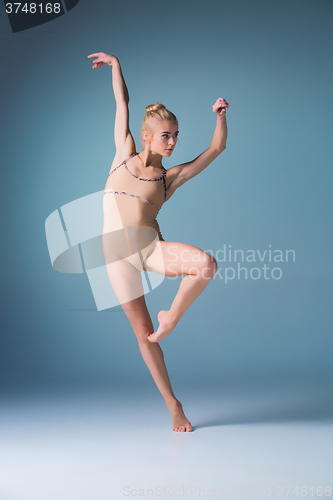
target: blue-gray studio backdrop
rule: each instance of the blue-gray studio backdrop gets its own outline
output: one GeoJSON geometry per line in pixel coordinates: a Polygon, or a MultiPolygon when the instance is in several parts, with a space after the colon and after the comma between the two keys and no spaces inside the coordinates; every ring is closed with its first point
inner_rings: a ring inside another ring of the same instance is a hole
{"type": "MultiPolygon", "coordinates": [[[[140,126],[146,105],[160,101],[175,113],[179,121],[180,140],[172,157],[164,161],[165,168],[191,160],[209,146],[217,119],[211,108],[218,96],[229,101],[227,150],[203,172],[181,187],[162,208],[158,217],[164,240],[188,243],[212,253],[219,263],[218,273],[180,321],[175,331],[161,342],[172,380],[221,379],[225,377],[331,376],[332,363],[332,269],[331,262],[332,240],[331,200],[332,196],[332,25],[333,3],[327,0],[230,1],[93,1],[81,0],[73,9],[51,22],[13,34],[3,8],[1,15],[1,104],[2,260],[2,380],[6,388],[30,386],[112,385],[121,381],[148,380],[150,375],[140,355],[137,342],[121,306],[98,310],[86,273],[61,273],[53,269],[46,239],[45,222],[52,213],[71,202],[103,190],[115,151],[113,132],[115,110],[110,67],[93,70],[88,54],[103,51],[119,57],[130,94],[130,126],[139,148],[140,126]]],[[[180,284],[181,278],[165,279],[145,296],[156,329],[158,310],[169,308],[180,284]]]]}

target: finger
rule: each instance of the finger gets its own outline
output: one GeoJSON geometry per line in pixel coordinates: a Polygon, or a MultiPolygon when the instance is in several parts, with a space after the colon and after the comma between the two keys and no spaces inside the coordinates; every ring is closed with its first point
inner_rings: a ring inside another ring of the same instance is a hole
{"type": "Polygon", "coordinates": [[[98,57],[102,54],[100,53],[95,53],[91,54],[87,56],[89,58],[94,57],[98,57]]]}

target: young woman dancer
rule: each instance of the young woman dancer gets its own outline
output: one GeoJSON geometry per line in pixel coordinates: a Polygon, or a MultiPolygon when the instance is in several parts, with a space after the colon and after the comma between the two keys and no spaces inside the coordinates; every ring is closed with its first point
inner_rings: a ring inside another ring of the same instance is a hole
{"type": "Polygon", "coordinates": [[[174,431],[192,431],[191,423],[185,416],[181,404],[174,395],[164,361],[164,355],[158,342],[170,334],[184,313],[204,289],[217,271],[217,264],[215,258],[198,248],[184,243],[164,241],[155,218],[161,207],[181,185],[201,172],[226,148],[227,133],[226,110],[230,105],[220,97],[212,107],[217,116],[216,128],[210,146],[193,161],[175,166],[167,170],[162,165],[162,157],[170,157],[177,142],[178,124],[176,117],[161,104],[147,106],[142,128],[142,138],[143,150],[138,154],[129,126],[129,96],[118,59],[112,55],[101,52],[88,55],[88,59],[95,57],[92,68],[98,68],[104,65],[112,66],[112,82],[116,105],[115,127],[114,132],[116,152],[106,184],[103,199],[104,220],[103,237],[103,247],[109,279],[137,338],[141,354],[170,412],[174,431]],[[168,276],[185,275],[180,284],[178,292],[169,310],[163,310],[158,313],[159,328],[155,331],[145,301],[141,274],[142,270],[152,271],[168,276]]]}

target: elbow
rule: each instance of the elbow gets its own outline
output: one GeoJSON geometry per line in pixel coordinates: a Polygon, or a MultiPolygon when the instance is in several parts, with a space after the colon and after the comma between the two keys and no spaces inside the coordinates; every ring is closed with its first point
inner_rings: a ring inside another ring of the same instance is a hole
{"type": "Polygon", "coordinates": [[[226,144],[224,143],[222,144],[216,145],[215,147],[211,147],[212,155],[213,155],[213,159],[217,158],[226,148],[226,144]]]}
{"type": "Polygon", "coordinates": [[[216,152],[218,155],[222,153],[226,148],[226,141],[224,140],[220,141],[219,141],[218,145],[217,143],[214,149],[216,150],[216,152]]]}

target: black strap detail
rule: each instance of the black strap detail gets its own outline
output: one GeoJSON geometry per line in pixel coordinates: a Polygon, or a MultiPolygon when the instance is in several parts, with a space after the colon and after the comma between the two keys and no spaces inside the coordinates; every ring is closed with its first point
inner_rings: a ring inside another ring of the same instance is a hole
{"type": "Polygon", "coordinates": [[[133,153],[127,158],[118,166],[120,166],[127,163],[127,161],[128,161],[133,157],[139,153],[136,152],[134,153],[133,153]]]}
{"type": "Polygon", "coordinates": [[[124,164],[126,164],[128,160],[132,158],[133,157],[139,153],[134,152],[136,153],[133,153],[127,158],[119,165],[115,168],[109,173],[108,177],[119,168],[124,164]]]}
{"type": "Polygon", "coordinates": [[[164,201],[166,201],[166,179],[165,181],[166,173],[166,169],[163,167],[162,177],[164,186],[164,201]]]}

